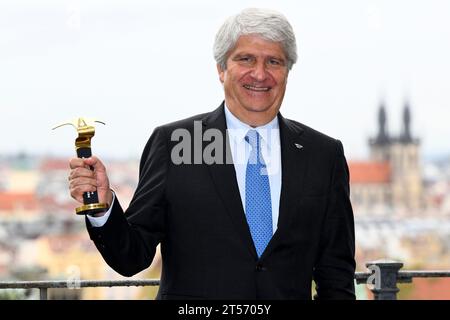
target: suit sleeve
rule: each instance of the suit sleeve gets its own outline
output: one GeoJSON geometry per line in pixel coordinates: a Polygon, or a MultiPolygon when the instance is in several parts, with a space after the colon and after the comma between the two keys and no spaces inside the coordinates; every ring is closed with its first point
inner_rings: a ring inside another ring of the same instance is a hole
{"type": "Polygon", "coordinates": [[[156,128],[144,149],[140,162],[138,186],[127,210],[124,212],[117,197],[113,204],[110,216],[105,224],[101,227],[93,227],[86,218],[87,229],[92,240],[108,265],[120,274],[126,276],[131,276],[150,266],[155,254],[157,245],[161,242],[164,237],[166,208],[167,204],[165,193],[169,164],[169,155],[166,137],[163,128],[156,128]]]}
{"type": "Polygon", "coordinates": [[[336,149],[337,149],[331,181],[331,187],[329,193],[327,211],[320,237],[319,254],[314,270],[314,278],[317,294],[314,299],[355,299],[354,278],[355,268],[356,264],[354,258],[355,250],[354,218],[350,198],[349,175],[348,165],[345,158],[342,143],[337,141],[336,149]]]}

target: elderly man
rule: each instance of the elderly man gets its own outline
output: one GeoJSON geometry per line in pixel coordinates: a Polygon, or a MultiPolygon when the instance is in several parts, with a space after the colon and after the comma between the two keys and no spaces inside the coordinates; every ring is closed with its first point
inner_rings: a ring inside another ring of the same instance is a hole
{"type": "Polygon", "coordinates": [[[155,128],[142,154],[138,186],[128,209],[124,211],[110,188],[105,167],[98,158],[71,159],[70,188],[71,196],[81,202],[84,192],[97,190],[100,201],[110,204],[109,211],[86,217],[87,231],[107,263],[120,274],[130,277],[148,267],[152,261],[157,245],[161,243],[162,271],[158,299],[311,299],[311,286],[314,279],[318,299],[354,299],[354,227],[352,207],[349,198],[349,174],[341,142],[294,121],[284,118],[279,111],[285,93],[289,71],[297,59],[295,34],[284,16],[274,11],[258,9],[246,9],[226,21],[217,33],[214,50],[219,78],[223,85],[225,100],[216,110],[155,128]],[[180,149],[180,133],[203,137],[198,145],[196,138],[183,141],[185,147],[180,149]],[[216,134],[205,138],[208,129],[223,134],[223,140],[216,134]],[[199,154],[204,157],[209,154],[213,159],[198,159],[199,154]],[[223,159],[213,157],[224,153],[223,159]],[[212,139],[216,150],[211,150],[212,139]],[[194,151],[200,146],[200,154],[194,151]],[[86,166],[94,166],[91,172],[86,166]]]}

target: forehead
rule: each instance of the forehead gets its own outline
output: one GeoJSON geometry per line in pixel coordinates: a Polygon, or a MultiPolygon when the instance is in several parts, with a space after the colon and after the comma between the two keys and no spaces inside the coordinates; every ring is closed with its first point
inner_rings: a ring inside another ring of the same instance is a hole
{"type": "Polygon", "coordinates": [[[279,42],[270,41],[262,38],[261,36],[255,35],[244,35],[239,37],[234,48],[230,51],[230,56],[240,54],[249,54],[266,56],[271,56],[278,57],[286,59],[286,56],[282,44],[279,42]]]}

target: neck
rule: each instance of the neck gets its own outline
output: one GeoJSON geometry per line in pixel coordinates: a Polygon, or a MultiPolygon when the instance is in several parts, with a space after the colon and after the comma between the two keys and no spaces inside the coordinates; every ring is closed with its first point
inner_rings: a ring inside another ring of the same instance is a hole
{"type": "Polygon", "coordinates": [[[258,127],[263,126],[270,122],[277,116],[278,110],[274,110],[258,111],[259,112],[243,110],[242,108],[232,108],[227,103],[228,110],[238,119],[242,122],[254,128],[258,127]]]}

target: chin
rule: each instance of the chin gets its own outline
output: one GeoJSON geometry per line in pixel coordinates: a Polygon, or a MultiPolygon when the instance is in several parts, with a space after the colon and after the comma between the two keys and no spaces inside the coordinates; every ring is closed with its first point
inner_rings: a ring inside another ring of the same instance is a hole
{"type": "Polygon", "coordinates": [[[268,110],[268,108],[267,107],[251,105],[252,106],[249,106],[245,107],[245,110],[249,112],[264,112],[268,110]]]}
{"type": "Polygon", "coordinates": [[[268,104],[266,104],[250,103],[246,105],[249,107],[245,108],[249,111],[254,112],[265,112],[271,109],[272,106],[268,104]]]}

